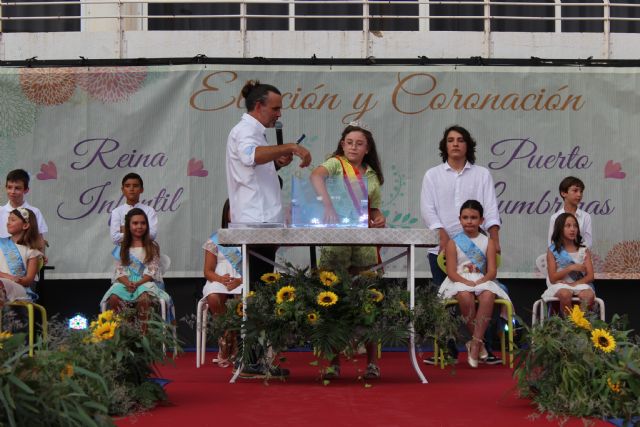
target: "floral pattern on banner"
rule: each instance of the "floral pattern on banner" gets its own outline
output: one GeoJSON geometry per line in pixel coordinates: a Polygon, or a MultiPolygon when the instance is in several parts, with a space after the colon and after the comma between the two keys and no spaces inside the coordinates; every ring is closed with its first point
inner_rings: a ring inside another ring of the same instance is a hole
{"type": "Polygon", "coordinates": [[[20,70],[20,83],[23,92],[27,98],[36,104],[46,106],[59,105],[68,101],[74,94],[77,84],[77,77],[75,69],[69,68],[24,68],[20,70]]]}
{"type": "Polygon", "coordinates": [[[30,132],[35,126],[37,107],[26,99],[19,85],[18,79],[4,75],[0,77],[0,138],[15,137],[21,136],[30,132]]]}
{"type": "Polygon", "coordinates": [[[133,94],[140,90],[147,76],[147,67],[98,67],[89,69],[85,72],[80,73],[78,77],[78,84],[82,88],[93,98],[101,101],[105,103],[111,103],[125,101],[133,94]]]}
{"type": "Polygon", "coordinates": [[[616,244],[610,249],[606,256],[604,264],[604,271],[609,278],[623,277],[626,278],[639,278],[638,267],[640,264],[640,241],[624,241],[616,244]]]}

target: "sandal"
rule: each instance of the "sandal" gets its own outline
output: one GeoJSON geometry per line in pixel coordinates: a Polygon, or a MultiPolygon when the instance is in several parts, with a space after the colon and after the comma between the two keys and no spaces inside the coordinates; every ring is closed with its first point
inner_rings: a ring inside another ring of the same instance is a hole
{"type": "Polygon", "coordinates": [[[467,350],[467,361],[470,367],[473,368],[477,368],[478,366],[478,358],[476,358],[472,357],[471,352],[471,348],[473,341],[479,342],[482,347],[480,348],[484,347],[484,342],[480,339],[472,336],[472,340],[468,341],[465,345],[467,350]]]}
{"type": "Polygon", "coordinates": [[[323,376],[323,379],[327,379],[327,380],[339,378],[340,374],[340,366],[338,365],[330,365],[326,370],[323,376]]]}
{"type": "Polygon", "coordinates": [[[373,363],[368,364],[368,365],[364,375],[363,376],[364,379],[376,379],[380,378],[380,370],[378,366],[373,363]]]}

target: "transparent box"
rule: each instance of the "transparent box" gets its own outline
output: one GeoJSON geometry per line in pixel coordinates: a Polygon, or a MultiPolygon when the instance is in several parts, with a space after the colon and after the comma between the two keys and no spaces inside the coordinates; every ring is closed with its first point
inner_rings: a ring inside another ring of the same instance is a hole
{"type": "Polygon", "coordinates": [[[368,185],[366,177],[361,180],[349,180],[339,176],[326,178],[325,184],[338,218],[332,222],[328,222],[325,218],[325,209],[321,198],[313,186],[308,176],[293,175],[291,189],[291,227],[303,227],[312,228],[316,227],[351,228],[368,228],[368,185]]]}

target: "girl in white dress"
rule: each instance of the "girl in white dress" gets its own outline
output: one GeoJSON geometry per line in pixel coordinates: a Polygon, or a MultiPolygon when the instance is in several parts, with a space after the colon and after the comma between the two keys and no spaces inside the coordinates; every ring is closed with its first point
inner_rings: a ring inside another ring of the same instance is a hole
{"type": "Polygon", "coordinates": [[[564,316],[567,310],[571,308],[572,297],[576,296],[580,299],[583,309],[590,307],[594,303],[595,295],[592,285],[594,274],[590,251],[582,245],[582,239],[576,217],[570,213],[562,213],[555,221],[552,236],[552,243],[547,251],[548,289],[543,293],[542,298],[555,297],[559,299],[560,309],[560,314],[564,316]]]}
{"type": "MultiPolygon", "coordinates": [[[[203,289],[203,297],[206,298],[209,310],[213,316],[222,315],[225,311],[225,304],[228,298],[241,294],[243,289],[241,273],[242,259],[240,250],[236,247],[225,247],[218,244],[217,233],[214,233],[203,246],[205,252],[204,275],[207,281],[203,289]]],[[[219,350],[218,357],[213,361],[221,367],[229,367],[237,352],[237,341],[235,332],[227,331],[218,340],[219,350]]],[[[230,207],[228,198],[224,205],[222,215],[221,228],[227,228],[230,217],[230,207]]]]}
{"type": "Polygon", "coordinates": [[[440,296],[445,299],[454,298],[458,301],[459,306],[472,340],[466,343],[468,358],[468,364],[473,368],[477,368],[479,358],[485,359],[488,355],[482,339],[490,321],[496,297],[509,300],[508,294],[494,281],[497,272],[495,243],[479,231],[483,220],[483,206],[477,200],[468,200],[460,207],[460,222],[464,230],[448,242],[445,250],[447,277],[442,284],[439,290],[440,296]],[[479,302],[476,309],[476,298],[479,302]]]}
{"type": "Polygon", "coordinates": [[[35,282],[43,254],[38,248],[41,241],[35,214],[31,210],[20,207],[12,211],[8,216],[7,229],[11,237],[5,238],[0,238],[0,309],[8,302],[19,300],[31,300],[30,286],[35,282]]]}

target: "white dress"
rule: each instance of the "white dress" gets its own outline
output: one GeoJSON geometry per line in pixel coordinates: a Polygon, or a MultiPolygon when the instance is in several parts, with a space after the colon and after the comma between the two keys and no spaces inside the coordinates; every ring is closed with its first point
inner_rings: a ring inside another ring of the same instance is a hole
{"type": "MultiPolygon", "coordinates": [[[[9,302],[16,300],[28,300],[29,298],[26,292],[26,288],[22,285],[8,279],[0,279],[4,287],[6,301],[9,302]]],[[[26,267],[28,260],[33,258],[42,257],[42,253],[36,249],[32,249],[20,244],[16,244],[16,245],[26,267]]],[[[9,266],[3,252],[0,249],[0,271],[4,273],[11,274],[9,266]]],[[[37,275],[35,279],[37,281],[37,275]]]]}
{"type": "MultiPolygon", "coordinates": [[[[590,289],[593,290],[592,284],[571,285],[575,280],[568,275],[560,282],[552,284],[547,280],[547,288],[542,295],[542,299],[554,297],[557,292],[562,289],[567,289],[572,290],[574,295],[578,294],[581,291],[590,289]]],[[[580,247],[578,252],[574,252],[568,253],[575,263],[579,264],[583,264],[588,250],[584,247],[580,247]]]]}
{"type": "MultiPolygon", "coordinates": [[[[459,292],[464,291],[471,292],[478,295],[484,291],[490,291],[495,294],[499,298],[510,300],[508,295],[498,284],[493,281],[487,281],[479,285],[472,287],[460,282],[454,282],[447,277],[443,282],[439,289],[439,295],[444,299],[448,299],[452,298],[459,292]]],[[[469,272],[475,270],[472,263],[463,251],[456,245],[457,255],[457,267],[456,271],[467,280],[474,281],[481,279],[485,274],[476,272],[469,272]]],[[[487,236],[481,234],[471,239],[479,249],[486,255],[488,240],[487,236]]]]}
{"type": "MultiPolygon", "coordinates": [[[[217,262],[215,270],[216,274],[223,276],[227,274],[234,278],[240,278],[241,276],[234,268],[224,255],[219,253],[217,246],[209,238],[203,246],[203,249],[211,253],[217,257],[217,262]]],[[[242,294],[243,286],[242,284],[230,291],[222,283],[213,281],[207,281],[203,289],[203,297],[205,298],[210,294],[214,293],[231,294],[242,294]]]]}

